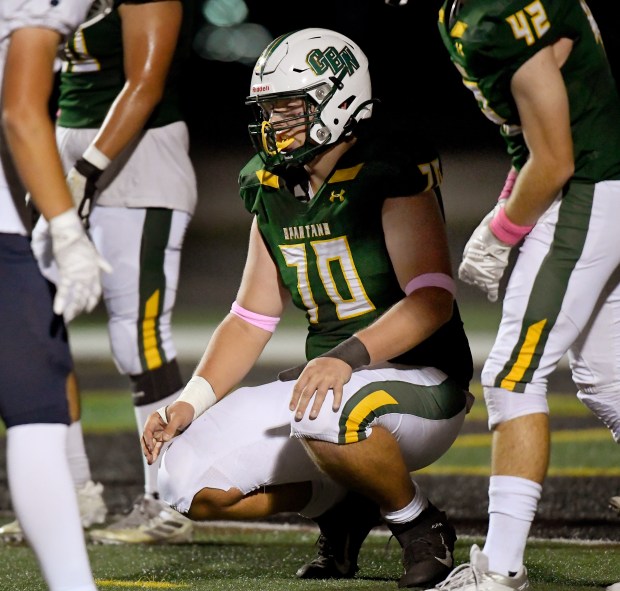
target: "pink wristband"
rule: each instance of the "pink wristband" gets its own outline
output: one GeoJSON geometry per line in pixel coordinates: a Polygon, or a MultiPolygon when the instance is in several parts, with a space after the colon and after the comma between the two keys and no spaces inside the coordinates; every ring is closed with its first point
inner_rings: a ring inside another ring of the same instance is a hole
{"type": "Polygon", "coordinates": [[[501,192],[498,198],[498,202],[509,198],[511,194],[518,175],[517,171],[513,168],[511,168],[505,180],[505,183],[501,192]]]}
{"type": "Polygon", "coordinates": [[[404,291],[407,296],[419,289],[426,287],[438,287],[444,289],[455,296],[456,292],[455,282],[449,275],[442,273],[426,273],[417,276],[410,280],[405,287],[404,291]]]}
{"type": "Polygon", "coordinates": [[[241,306],[239,306],[236,301],[232,304],[230,312],[248,323],[272,333],[274,332],[276,327],[280,320],[280,317],[274,317],[263,315],[249,311],[241,306]]]}
{"type": "Polygon", "coordinates": [[[498,211],[491,221],[489,226],[493,234],[500,240],[510,246],[514,246],[526,235],[531,231],[534,225],[522,226],[516,224],[510,220],[505,212],[505,207],[499,207],[498,211]]]}

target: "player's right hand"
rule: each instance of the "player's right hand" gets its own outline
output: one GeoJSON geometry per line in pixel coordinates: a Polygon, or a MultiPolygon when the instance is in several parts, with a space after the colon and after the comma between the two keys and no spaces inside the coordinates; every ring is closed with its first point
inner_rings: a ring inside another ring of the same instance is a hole
{"type": "Polygon", "coordinates": [[[98,253],[88,236],[74,208],[70,209],[49,220],[49,230],[52,242],[53,255],[57,265],[59,276],[57,286],[57,291],[54,301],[54,312],[63,316],[67,324],[83,311],[90,312],[95,307],[102,293],[101,278],[101,271],[110,273],[113,269],[98,253]]]}
{"type": "Polygon", "coordinates": [[[163,407],[152,413],[147,419],[144,426],[141,441],[142,451],[149,465],[153,464],[158,458],[163,445],[187,429],[193,420],[194,414],[194,409],[192,405],[183,401],[176,401],[170,405],[163,407]]]}

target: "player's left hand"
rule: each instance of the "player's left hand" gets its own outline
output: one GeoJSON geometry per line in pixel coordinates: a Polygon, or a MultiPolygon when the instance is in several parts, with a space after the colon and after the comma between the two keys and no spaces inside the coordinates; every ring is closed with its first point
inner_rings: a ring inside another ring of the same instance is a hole
{"type": "Polygon", "coordinates": [[[143,453],[149,465],[153,464],[158,458],[163,445],[184,431],[191,424],[194,414],[194,409],[189,403],[182,401],[176,401],[170,405],[163,407],[152,413],[147,419],[144,426],[141,441],[141,445],[143,453]]]}
{"type": "Polygon", "coordinates": [[[463,258],[458,271],[459,278],[466,283],[476,286],[486,293],[489,301],[494,302],[498,300],[499,283],[508,264],[511,246],[499,240],[492,232],[489,225],[497,211],[493,209],[481,222],[472,234],[464,249],[463,258]]]}
{"type": "Polygon", "coordinates": [[[346,362],[334,357],[318,357],[305,364],[293,389],[289,406],[290,410],[295,412],[295,421],[301,420],[311,403],[309,418],[314,419],[318,416],[329,390],[333,391],[332,411],[336,412],[340,407],[343,395],[343,387],[350,379],[353,371],[351,366],[346,362]]]}

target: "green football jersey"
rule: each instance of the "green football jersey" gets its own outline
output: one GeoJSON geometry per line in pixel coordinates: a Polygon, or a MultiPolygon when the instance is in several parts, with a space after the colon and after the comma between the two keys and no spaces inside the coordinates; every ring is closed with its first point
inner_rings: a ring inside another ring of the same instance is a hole
{"type": "MultiPolygon", "coordinates": [[[[111,105],[126,83],[123,63],[124,57],[121,20],[118,9],[121,4],[144,4],[154,0],[114,0],[108,8],[84,22],[64,46],[62,69],[60,77],[59,110],[58,125],[71,128],[100,128],[111,105]]],[[[178,88],[182,62],[189,55],[192,6],[193,0],[180,0],[183,5],[183,22],[175,55],[167,78],[163,97],[146,124],[146,128],[160,127],[183,119],[178,88]]]]}
{"type": "MultiPolygon", "coordinates": [[[[283,283],[290,293],[295,306],[305,311],[308,322],[306,356],[311,359],[329,350],[369,324],[404,297],[390,260],[385,243],[381,218],[383,202],[388,198],[412,196],[434,187],[440,200],[438,185],[441,179],[441,164],[436,151],[425,144],[412,148],[393,145],[396,135],[377,137],[369,121],[359,127],[371,127],[368,134],[360,131],[357,142],[341,159],[324,184],[309,202],[300,201],[288,188],[282,175],[265,168],[258,154],[241,171],[239,179],[241,195],[248,210],[255,215],[261,234],[277,266],[283,283]]],[[[402,363],[437,367],[467,387],[472,374],[471,355],[456,304],[453,320],[419,346],[394,360],[402,363]]]]}
{"type": "Polygon", "coordinates": [[[538,51],[562,38],[574,40],[573,48],[561,71],[568,92],[575,161],[574,181],[595,182],[620,178],[620,100],[597,24],[584,0],[467,0],[462,4],[456,0],[447,0],[439,12],[439,31],[452,60],[462,76],[465,86],[472,91],[483,113],[494,122],[500,125],[516,167],[520,168],[527,157],[527,150],[520,129],[519,115],[510,88],[511,79],[517,70],[538,51]]]}

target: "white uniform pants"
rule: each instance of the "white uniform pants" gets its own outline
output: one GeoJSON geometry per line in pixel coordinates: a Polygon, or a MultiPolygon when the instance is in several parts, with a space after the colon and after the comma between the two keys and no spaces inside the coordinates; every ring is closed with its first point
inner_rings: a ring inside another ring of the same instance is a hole
{"type": "Polygon", "coordinates": [[[299,440],[304,437],[351,445],[368,437],[374,425],[380,425],[392,433],[398,441],[405,463],[411,472],[432,464],[450,448],[460,430],[466,413],[466,395],[454,382],[447,380],[445,374],[433,368],[413,369],[382,368],[356,371],[344,388],[343,402],[339,411],[333,413],[329,394],[317,419],[296,422],[288,406],[295,381],[277,381],[256,387],[241,388],[231,393],[200,417],[181,435],[175,438],[162,457],[159,473],[160,497],[181,512],[187,512],[196,493],[206,487],[224,490],[235,488],[246,494],[265,486],[308,481],[313,483],[313,498],[303,513],[311,517],[320,514],[338,500],[334,495],[334,486],[320,486],[327,478],[313,463],[299,440]]]}
{"type": "Polygon", "coordinates": [[[620,181],[609,181],[593,185],[572,183],[567,195],[555,202],[539,221],[523,243],[507,288],[498,336],[482,372],[490,429],[502,422],[531,413],[548,412],[546,397],[548,377],[556,368],[563,355],[568,354],[574,381],[579,391],[578,397],[611,429],[616,441],[620,440],[620,233],[617,222],[620,218],[620,181]]]}

